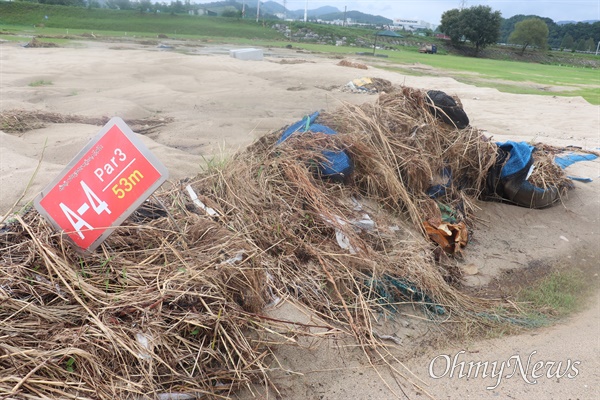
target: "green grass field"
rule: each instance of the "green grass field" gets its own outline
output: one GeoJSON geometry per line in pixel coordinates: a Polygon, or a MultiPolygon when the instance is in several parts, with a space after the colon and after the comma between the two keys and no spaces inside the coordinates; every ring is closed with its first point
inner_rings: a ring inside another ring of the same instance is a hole
{"type": "Polygon", "coordinates": [[[54,6],[17,2],[0,2],[0,27],[13,29],[24,26],[31,27],[58,28],[72,31],[83,30],[87,32],[103,31],[116,33],[120,35],[137,33],[141,34],[192,35],[196,37],[213,37],[232,38],[239,37],[259,39],[280,39],[284,37],[275,30],[265,27],[250,20],[239,20],[235,18],[204,17],[185,15],[179,15],[144,13],[130,10],[122,11],[103,9],[91,9],[76,7],[54,6]]]}
{"type": "MultiPolygon", "coordinates": [[[[334,46],[305,43],[293,43],[267,24],[257,23],[252,19],[246,19],[141,13],[137,11],[121,11],[44,5],[20,2],[0,2],[0,30],[5,33],[29,35],[57,36],[52,41],[63,44],[70,39],[63,36],[93,33],[99,37],[121,37],[156,38],[158,34],[164,34],[172,38],[193,39],[216,43],[249,44],[256,46],[267,46],[280,47],[289,44],[309,50],[324,53],[332,53],[355,57],[356,52],[370,50],[363,48],[334,46]]],[[[418,53],[416,47],[399,47],[397,51],[377,50],[377,54],[386,54],[387,58],[377,58],[377,64],[384,68],[406,74],[417,74],[410,66],[419,63],[436,68],[431,72],[417,72],[452,77],[462,82],[479,86],[496,88],[501,91],[513,93],[564,96],[581,96],[592,104],[600,104],[600,69],[557,65],[549,65],[516,61],[475,58],[444,54],[431,55],[418,53]]],[[[371,32],[367,30],[321,25],[313,25],[314,30],[322,34],[329,28],[332,35],[343,35],[356,38],[368,38],[371,32]]],[[[18,40],[20,38],[2,34],[4,40],[18,40]]],[[[595,57],[586,55],[576,55],[576,57],[595,57]]]]}
{"type": "MultiPolygon", "coordinates": [[[[419,72],[439,76],[448,76],[462,82],[478,86],[495,88],[503,92],[522,94],[531,94],[565,96],[581,96],[592,104],[600,104],[600,69],[567,66],[551,65],[514,61],[496,60],[448,55],[439,55],[423,54],[413,49],[405,49],[397,51],[377,50],[375,54],[383,54],[389,56],[384,59],[378,59],[377,63],[384,63],[384,68],[414,75],[416,72],[408,68],[416,63],[427,65],[435,68],[436,72],[419,72]],[[562,87],[562,91],[548,91],[548,86],[562,87]]],[[[354,54],[358,49],[307,44],[303,44],[302,47],[314,51],[344,54],[354,54]]]]}

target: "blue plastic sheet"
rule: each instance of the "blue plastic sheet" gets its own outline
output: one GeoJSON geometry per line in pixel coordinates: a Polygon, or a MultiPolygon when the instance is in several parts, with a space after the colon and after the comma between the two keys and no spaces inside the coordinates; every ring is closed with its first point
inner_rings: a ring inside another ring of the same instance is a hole
{"type": "Polygon", "coordinates": [[[279,144],[286,140],[288,137],[297,132],[303,132],[307,131],[311,124],[312,124],[319,114],[319,112],[316,112],[291,125],[285,130],[280,138],[276,143],[279,144]]]}
{"type": "Polygon", "coordinates": [[[502,169],[500,174],[501,178],[505,178],[521,171],[531,162],[532,154],[534,147],[525,142],[506,141],[506,142],[496,144],[503,150],[509,153],[510,155],[508,160],[502,169]]]}
{"type": "MultiPolygon", "coordinates": [[[[319,163],[319,168],[321,175],[326,177],[342,179],[353,171],[353,165],[351,159],[345,151],[336,151],[324,149],[322,152],[325,160],[319,163]]],[[[329,127],[319,124],[313,124],[320,112],[316,112],[291,125],[284,131],[277,144],[281,143],[297,132],[304,133],[310,132],[315,133],[322,133],[330,135],[338,133],[329,127]]]]}
{"type": "Polygon", "coordinates": [[[559,157],[555,157],[554,161],[557,165],[563,169],[577,162],[584,161],[590,161],[599,158],[594,154],[579,154],[571,153],[559,157]]]}
{"type": "MultiPolygon", "coordinates": [[[[594,159],[599,158],[594,154],[582,154],[570,153],[559,157],[555,157],[554,161],[560,168],[564,169],[573,164],[578,162],[596,160],[594,159]]],[[[568,176],[569,179],[577,181],[584,183],[589,183],[593,181],[591,178],[578,177],[572,176],[568,176]]]]}

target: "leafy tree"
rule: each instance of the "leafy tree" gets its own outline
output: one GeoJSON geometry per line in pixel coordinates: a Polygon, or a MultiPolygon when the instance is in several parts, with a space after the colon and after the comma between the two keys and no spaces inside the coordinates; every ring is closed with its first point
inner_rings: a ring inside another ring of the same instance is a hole
{"type": "Polygon", "coordinates": [[[563,39],[561,43],[561,48],[566,49],[573,49],[574,45],[574,40],[572,36],[568,33],[563,37],[563,39]]]}
{"type": "Polygon", "coordinates": [[[535,15],[525,15],[519,14],[506,19],[503,18],[501,24],[499,41],[504,43],[508,43],[510,34],[515,30],[515,25],[519,22],[529,19],[536,18],[540,19],[546,23],[550,31],[549,35],[552,39],[552,34],[556,34],[556,30],[557,26],[552,19],[544,17],[540,17],[535,15]]]}
{"type": "Polygon", "coordinates": [[[152,12],[153,10],[153,6],[151,1],[149,0],[138,0],[136,1],[131,1],[130,5],[131,9],[135,9],[139,11],[142,14],[146,12],[152,12]]]}
{"type": "Polygon", "coordinates": [[[242,12],[241,10],[231,9],[225,9],[221,14],[221,16],[226,17],[233,18],[238,17],[236,18],[241,18],[242,16],[242,12]]]}
{"type": "Polygon", "coordinates": [[[548,45],[553,48],[557,48],[562,47],[562,41],[566,34],[570,34],[575,43],[580,39],[587,40],[589,37],[597,43],[600,39],[600,20],[593,23],[587,23],[581,22],[558,25],[551,18],[544,18],[533,15],[516,15],[507,19],[503,19],[501,25],[501,33],[500,42],[508,42],[509,35],[514,31],[516,23],[527,19],[536,18],[542,19],[547,25],[549,29],[548,41],[548,45]]]}
{"type": "Polygon", "coordinates": [[[593,39],[592,38],[588,38],[585,42],[585,51],[593,51],[596,49],[596,45],[593,39]]]}
{"type": "Polygon", "coordinates": [[[458,44],[462,39],[463,35],[462,30],[461,17],[461,11],[457,9],[452,9],[443,13],[441,17],[441,23],[438,29],[450,37],[453,44],[458,44]]]}
{"type": "Polygon", "coordinates": [[[179,0],[177,0],[173,2],[172,1],[170,7],[171,13],[172,15],[184,13],[185,11],[184,4],[179,0]]]}
{"type": "Polygon", "coordinates": [[[498,10],[493,12],[489,6],[474,6],[469,8],[460,10],[456,9],[451,9],[442,14],[441,21],[440,30],[450,37],[453,44],[457,44],[466,39],[475,45],[476,52],[490,44],[496,43],[499,37],[501,21],[501,14],[498,10]]]}
{"type": "Polygon", "coordinates": [[[501,15],[500,11],[492,11],[491,7],[479,5],[464,9],[461,12],[460,18],[462,22],[464,36],[476,46],[476,54],[481,49],[489,45],[497,42],[500,34],[501,15]]]}
{"type": "Polygon", "coordinates": [[[130,1],[131,0],[107,0],[106,3],[107,7],[111,9],[129,10],[133,7],[130,1]]]}
{"type": "Polygon", "coordinates": [[[547,24],[539,18],[532,18],[530,19],[524,20],[515,24],[515,29],[511,34],[508,39],[510,43],[518,44],[522,45],[521,55],[524,54],[526,48],[530,45],[534,45],[544,50],[547,46],[547,42],[549,31],[547,24]]]}

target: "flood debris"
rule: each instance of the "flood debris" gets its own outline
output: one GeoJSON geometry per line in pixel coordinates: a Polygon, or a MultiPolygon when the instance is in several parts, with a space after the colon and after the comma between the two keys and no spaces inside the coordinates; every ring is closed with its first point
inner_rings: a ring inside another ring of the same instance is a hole
{"type": "MultiPolygon", "coordinates": [[[[468,230],[474,228],[476,203],[485,196],[489,172],[498,166],[498,146],[472,125],[460,128],[432,115],[426,92],[408,87],[393,87],[371,104],[345,104],[335,111],[317,113],[308,128],[281,139],[290,126],[266,135],[228,161],[180,182],[171,182],[144,204],[146,210],[128,219],[93,253],[80,254],[34,210],[14,215],[0,228],[0,395],[19,398],[37,397],[98,399],[227,397],[241,387],[267,378],[273,334],[293,344],[298,335],[312,335],[306,325],[265,317],[265,306],[286,300],[300,303],[319,317],[319,336],[351,335],[369,356],[388,362],[380,336],[371,326],[378,315],[402,316],[393,313],[405,303],[420,307],[431,321],[474,321],[485,326],[502,320],[480,317],[498,309],[500,300],[483,300],[464,293],[457,284],[462,274],[455,257],[461,251],[468,251],[468,230]],[[328,162],[326,150],[349,156],[354,168],[340,180],[328,178],[322,167],[328,162]],[[309,128],[314,125],[329,127],[335,134],[309,128]],[[442,248],[447,255],[443,258],[435,250],[442,248]]],[[[42,122],[59,122],[44,114],[2,113],[2,123],[18,129],[30,129],[32,115],[42,122]]],[[[506,313],[519,312],[510,304],[502,304],[506,313]]],[[[545,177],[544,182],[551,188],[556,182],[545,177]]]]}

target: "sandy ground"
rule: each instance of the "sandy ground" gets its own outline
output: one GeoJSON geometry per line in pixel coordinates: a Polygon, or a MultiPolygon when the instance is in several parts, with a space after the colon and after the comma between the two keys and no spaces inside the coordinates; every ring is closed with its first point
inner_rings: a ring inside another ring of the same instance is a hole
{"type": "MultiPolygon", "coordinates": [[[[95,117],[118,116],[127,119],[165,116],[175,121],[141,138],[168,168],[172,181],[195,175],[206,159],[231,153],[266,133],[288,124],[317,109],[333,110],[346,101],[356,103],[375,100],[375,96],[342,92],[337,89],[353,79],[368,76],[389,79],[392,83],[427,89],[438,89],[460,97],[473,125],[498,140],[514,139],[593,148],[600,147],[600,109],[579,98],[504,94],[496,90],[465,85],[449,78],[406,76],[372,67],[367,71],[335,65],[340,60],[288,50],[267,50],[264,61],[240,61],[227,56],[228,46],[191,49],[192,54],[129,43],[84,42],[72,47],[28,49],[8,42],[0,44],[0,110],[27,109],[95,117]],[[38,80],[50,81],[51,85],[29,86],[38,80]]],[[[277,354],[283,370],[272,375],[284,399],[357,399],[426,398],[425,391],[436,398],[561,399],[595,399],[600,397],[600,298],[596,296],[585,311],[556,326],[513,337],[458,343],[443,349],[418,348],[407,352],[417,355],[403,362],[414,375],[395,365],[421,387],[421,391],[392,379],[385,368],[373,369],[356,351],[332,341],[302,348],[284,348],[277,354]],[[436,380],[428,370],[432,359],[441,376],[445,359],[439,354],[459,355],[458,361],[484,361],[501,363],[519,355],[524,363],[533,352],[532,361],[562,362],[562,371],[577,360],[575,377],[541,377],[535,385],[516,375],[502,380],[493,390],[496,380],[448,373],[436,380]]],[[[504,270],[525,270],[561,261],[584,271],[597,287],[599,279],[600,161],[571,165],[569,174],[593,178],[593,183],[578,183],[564,204],[545,210],[531,210],[503,204],[482,203],[473,240],[467,248],[467,261],[476,264],[479,273],[464,282],[480,291],[504,270]]],[[[46,128],[20,133],[0,132],[0,215],[5,214],[25,190],[43,153],[40,172],[36,175],[21,204],[30,200],[57,175],[78,151],[101,129],[97,126],[78,124],[48,124],[46,128]]],[[[401,347],[410,348],[410,336],[426,334],[406,321],[400,329],[404,334],[401,347]]],[[[307,318],[287,307],[269,312],[295,318],[307,318]]],[[[257,397],[276,398],[273,391],[252,388],[257,397]]],[[[249,391],[241,397],[252,398],[249,391]]]]}

